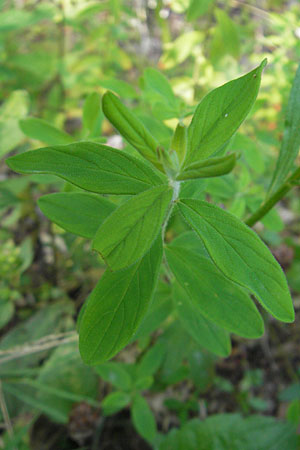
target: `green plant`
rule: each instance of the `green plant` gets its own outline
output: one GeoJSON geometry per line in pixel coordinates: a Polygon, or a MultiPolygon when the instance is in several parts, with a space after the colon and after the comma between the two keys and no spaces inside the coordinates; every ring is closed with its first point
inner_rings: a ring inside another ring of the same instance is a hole
{"type": "MultiPolygon", "coordinates": [[[[183,112],[168,149],[164,148],[131,111],[111,91],[103,95],[102,106],[104,114],[125,139],[138,152],[134,157],[128,152],[91,142],[79,142],[66,145],[56,145],[23,153],[7,159],[9,167],[19,173],[38,173],[55,175],[76,186],[75,191],[52,194],[39,198],[39,206],[46,216],[65,229],[81,236],[92,239],[92,248],[103,258],[108,268],[83,306],[78,323],[80,353],[86,364],[98,364],[112,357],[133,339],[148,311],[160,274],[171,283],[175,307],[184,327],[203,347],[223,357],[230,353],[230,332],[248,338],[259,338],[264,332],[263,321],[250,295],[254,296],[266,310],[279,320],[291,323],[294,319],[294,311],[285,276],[279,265],[258,235],[234,215],[204,200],[191,198],[186,194],[193,183],[230,173],[236,162],[236,155],[225,153],[232,138],[252,107],[256,98],[265,61],[260,66],[245,75],[210,92],[199,104],[188,127],[184,125],[184,117],[190,112],[183,112]],[[167,228],[172,215],[180,218],[193,231],[181,235],[168,244],[165,238],[167,228]],[[126,197],[106,199],[98,194],[126,197]]],[[[159,72],[154,72],[152,89],[158,96],[167,98],[178,108],[167,81],[159,72]]],[[[246,222],[252,225],[266,214],[281,197],[281,185],[262,207],[246,222]]],[[[276,188],[279,181],[291,188],[298,179],[299,169],[286,181],[292,161],[284,172],[274,176],[276,188]]],[[[288,140],[282,151],[291,153],[290,160],[295,157],[294,145],[290,151],[289,139],[291,131],[289,127],[284,138],[288,140]]],[[[293,105],[293,96],[288,119],[298,121],[298,105],[293,105]]],[[[295,85],[300,83],[297,75],[295,85]]]]}

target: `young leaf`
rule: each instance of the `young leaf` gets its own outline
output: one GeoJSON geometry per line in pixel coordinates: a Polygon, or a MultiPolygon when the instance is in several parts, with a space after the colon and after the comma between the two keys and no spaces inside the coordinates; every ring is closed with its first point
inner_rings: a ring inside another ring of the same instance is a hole
{"type": "Polygon", "coordinates": [[[271,193],[275,191],[284,181],[293,165],[295,159],[298,153],[300,145],[300,69],[300,65],[299,65],[293,84],[291,91],[286,113],[284,133],[280,151],[275,170],[269,191],[271,193]]]}
{"type": "Polygon", "coordinates": [[[178,313],[179,320],[181,321],[182,325],[195,341],[201,346],[212,352],[219,356],[226,357],[231,353],[231,343],[229,333],[225,330],[207,319],[201,314],[200,308],[196,308],[191,301],[190,298],[185,289],[182,288],[179,283],[175,283],[173,293],[173,295],[178,313]]]}
{"type": "Polygon", "coordinates": [[[43,173],[56,175],[77,186],[88,191],[104,194],[136,194],[148,189],[154,185],[159,185],[163,182],[161,176],[156,174],[153,170],[141,161],[123,152],[104,145],[87,142],[82,142],[63,146],[54,146],[30,151],[11,157],[6,160],[9,167],[17,172],[25,174],[32,173],[43,173]]]}
{"type": "Polygon", "coordinates": [[[161,169],[161,166],[158,162],[156,154],[159,144],[153,137],[140,121],[114,94],[110,92],[106,92],[102,99],[102,106],[104,114],[107,118],[120,133],[139,153],[156,166],[161,169]]]}
{"type": "Polygon", "coordinates": [[[280,266],[264,243],[260,239],[255,232],[248,227],[232,214],[206,202],[188,199],[180,201],[179,206],[180,211],[187,222],[197,233],[205,245],[207,250],[215,264],[224,274],[227,278],[250,290],[262,304],[268,312],[281,321],[290,322],[294,321],[294,313],[292,301],[284,274],[280,266]]]}
{"type": "Polygon", "coordinates": [[[29,137],[40,141],[48,145],[53,146],[51,145],[69,144],[73,142],[74,140],[72,136],[63,131],[58,129],[51,124],[41,119],[31,117],[24,119],[19,121],[20,128],[25,135],[29,137]]]}
{"type": "Polygon", "coordinates": [[[218,150],[229,140],[244,120],[249,112],[257,96],[260,84],[262,70],[266,63],[266,59],[257,68],[245,75],[229,82],[207,94],[197,107],[191,123],[188,129],[188,146],[185,164],[186,166],[198,160],[207,158],[218,150]]]}
{"type": "Polygon", "coordinates": [[[181,164],[184,160],[186,152],[187,140],[187,130],[185,126],[179,123],[178,124],[175,130],[171,145],[171,150],[173,150],[176,152],[178,159],[180,163],[181,164]]]}
{"type": "Polygon", "coordinates": [[[224,175],[232,171],[235,165],[236,161],[236,154],[231,154],[223,157],[216,157],[198,161],[188,166],[177,176],[176,180],[184,180],[198,178],[206,178],[219,176],[224,175]]]}
{"type": "Polygon", "coordinates": [[[184,291],[189,301],[189,306],[195,310],[195,315],[202,314],[205,318],[230,331],[247,338],[256,338],[262,336],[264,328],[262,320],[254,304],[248,295],[238,286],[229,281],[215,266],[210,260],[182,247],[168,246],[166,250],[167,261],[176,279],[184,291]]]}
{"type": "Polygon", "coordinates": [[[154,291],[162,256],[162,243],[159,237],[146,255],[138,262],[129,268],[119,272],[111,272],[107,270],[89,297],[80,323],[79,338],[79,347],[82,358],[86,364],[94,365],[103,362],[112,357],[128,343],[134,334],[146,313],[154,291]]]}
{"type": "Polygon", "coordinates": [[[134,399],[131,410],[132,420],[135,427],[139,434],[146,440],[150,442],[153,442],[157,433],[156,423],[152,411],[151,411],[147,402],[141,395],[137,394],[134,399]]]}
{"type": "Polygon", "coordinates": [[[67,193],[56,193],[45,195],[39,198],[38,204],[42,212],[52,221],[67,231],[86,238],[92,239],[96,233],[100,225],[115,209],[116,205],[106,199],[96,195],[82,192],[69,192],[67,193]]]}
{"type": "Polygon", "coordinates": [[[166,185],[161,185],[153,188],[131,198],[116,209],[103,223],[99,228],[93,240],[93,249],[98,251],[109,267],[113,270],[117,270],[129,266],[141,258],[149,249],[160,230],[162,225],[172,198],[172,190],[166,185]]]}

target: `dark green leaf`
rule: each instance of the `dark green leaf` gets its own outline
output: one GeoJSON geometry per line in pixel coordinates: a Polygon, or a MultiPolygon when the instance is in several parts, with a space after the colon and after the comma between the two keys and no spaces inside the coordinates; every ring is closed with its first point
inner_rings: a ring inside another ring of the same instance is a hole
{"type": "Polygon", "coordinates": [[[145,439],[150,442],[154,440],[157,432],[155,419],[152,412],[149,407],[147,402],[141,395],[137,394],[134,399],[131,410],[132,420],[135,427],[139,434],[145,439]]]}
{"type": "Polygon", "coordinates": [[[43,173],[56,175],[83,189],[97,193],[108,194],[135,194],[146,190],[154,185],[162,184],[162,179],[149,167],[139,160],[123,152],[104,145],[87,142],[81,142],[63,146],[54,146],[26,152],[21,154],[7,159],[7,163],[11,169],[17,172],[26,174],[33,173],[43,173]]]}
{"type": "MultiPolygon", "coordinates": [[[[182,298],[182,303],[186,302],[189,309],[194,309],[197,315],[202,314],[205,318],[230,331],[245,337],[252,338],[260,337],[263,333],[263,322],[255,306],[247,294],[240,288],[236,285],[230,282],[215,266],[210,260],[197,254],[182,247],[169,246],[166,250],[167,261],[179,284],[185,292],[182,298]]],[[[214,347],[215,351],[222,352],[226,351],[220,342],[215,342],[214,347]]],[[[211,346],[213,329],[209,332],[209,323],[207,323],[206,331],[207,337],[210,333],[210,346],[211,346]]],[[[228,352],[228,342],[224,344],[228,352]]]]}
{"type": "Polygon", "coordinates": [[[174,284],[174,298],[176,305],[179,319],[186,330],[199,345],[220,356],[227,357],[231,351],[231,346],[230,337],[227,331],[220,327],[203,316],[200,308],[196,308],[191,300],[186,290],[181,287],[179,283],[174,284]]]}
{"type": "Polygon", "coordinates": [[[117,391],[110,394],[105,397],[101,404],[103,413],[105,416],[114,414],[126,407],[130,402],[131,399],[129,394],[123,392],[117,391]]]}
{"type": "Polygon", "coordinates": [[[294,321],[294,313],[293,306],[285,276],[280,266],[269,250],[253,230],[248,227],[232,214],[225,211],[218,207],[202,201],[188,199],[180,201],[179,208],[183,216],[188,223],[196,232],[202,240],[207,250],[215,264],[224,274],[227,278],[250,290],[268,311],[278,319],[287,322],[294,321]]]}
{"type": "Polygon", "coordinates": [[[161,168],[161,166],[158,162],[156,154],[159,144],[153,137],[140,121],[115,95],[110,92],[106,92],[103,97],[102,102],[102,106],[104,114],[113,125],[120,133],[139,153],[158,167],[161,168]]]}
{"type": "Polygon", "coordinates": [[[129,391],[132,385],[132,381],[130,376],[127,371],[123,368],[121,364],[116,362],[108,362],[94,367],[95,371],[107,382],[110,383],[117,388],[123,391],[129,391]]]}
{"type": "Polygon", "coordinates": [[[236,161],[236,155],[234,154],[221,157],[216,157],[198,161],[193,163],[188,166],[177,176],[176,180],[184,180],[196,178],[206,178],[215,177],[227,174],[232,171],[235,165],[236,161]]]}
{"type": "Polygon", "coordinates": [[[267,417],[255,415],[243,419],[239,414],[219,414],[210,417],[203,421],[196,419],[190,421],[178,430],[172,430],[167,436],[160,446],[159,450],[252,450],[280,450],[285,449],[294,450],[298,449],[298,440],[295,427],[289,424],[283,423],[271,417],[267,417]]]}
{"type": "Polygon", "coordinates": [[[115,209],[116,205],[104,198],[93,194],[77,192],[69,192],[67,193],[59,193],[49,194],[39,198],[38,203],[41,210],[49,219],[67,231],[86,238],[92,239],[96,233],[100,225],[115,209]]]}
{"type": "Polygon", "coordinates": [[[112,357],[130,341],[142,320],[149,306],[155,286],[162,257],[162,244],[159,238],[142,260],[129,268],[119,272],[111,272],[107,270],[88,299],[80,324],[80,335],[79,346],[82,358],[88,364],[95,364],[100,363],[112,357]]]}
{"type": "Polygon", "coordinates": [[[257,96],[260,84],[262,70],[266,63],[265,59],[258,68],[239,78],[231,81],[212,91],[203,99],[197,107],[191,123],[188,129],[188,147],[185,165],[186,166],[200,159],[204,159],[213,154],[223,146],[232,136],[244,120],[249,112],[257,96]]]}
{"type": "Polygon", "coordinates": [[[162,185],[148,190],[131,198],[116,209],[103,223],[99,228],[93,240],[93,249],[100,253],[100,254],[107,264],[112,270],[117,270],[129,266],[141,258],[149,249],[160,230],[172,198],[172,190],[166,185],[162,185]]]}

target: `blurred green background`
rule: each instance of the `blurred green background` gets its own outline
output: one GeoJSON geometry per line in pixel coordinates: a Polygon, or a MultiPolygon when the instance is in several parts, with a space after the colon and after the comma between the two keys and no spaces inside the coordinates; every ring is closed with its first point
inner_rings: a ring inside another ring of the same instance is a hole
{"type": "MultiPolygon", "coordinates": [[[[12,173],[4,163],[7,156],[43,146],[90,139],[134,152],[115,132],[101,111],[101,96],[108,88],[118,94],[162,144],[168,144],[179,118],[187,123],[196,105],[208,91],[250,70],[267,57],[268,63],[263,75],[259,96],[250,115],[230,144],[230,149],[240,153],[239,163],[232,174],[184,187],[189,196],[200,197],[209,192],[210,198],[242,219],[258,207],[265,197],[280,148],[289,93],[300,59],[300,10],[298,0],[134,0],[89,1],[85,0],[0,0],[0,364],[1,448],[7,449],[166,449],[259,450],[300,448],[296,431],[300,421],[300,338],[298,313],[294,325],[284,325],[267,318],[268,326],[265,336],[259,342],[233,337],[233,352],[227,359],[218,359],[202,349],[201,344],[186,334],[172,309],[169,286],[161,280],[151,310],[132,344],[111,362],[92,369],[82,363],[77,348],[76,319],[81,306],[105,268],[84,239],[71,235],[46,219],[35,204],[41,194],[71,188],[55,177],[35,175],[23,177],[12,173]],[[148,67],[158,69],[166,78],[165,89],[157,89],[148,67]],[[141,404],[132,406],[132,394],[143,392],[141,404]]],[[[256,228],[286,272],[297,312],[300,302],[299,188],[295,188],[256,228]]],[[[166,234],[168,241],[185,229],[175,215],[166,234]]]]}

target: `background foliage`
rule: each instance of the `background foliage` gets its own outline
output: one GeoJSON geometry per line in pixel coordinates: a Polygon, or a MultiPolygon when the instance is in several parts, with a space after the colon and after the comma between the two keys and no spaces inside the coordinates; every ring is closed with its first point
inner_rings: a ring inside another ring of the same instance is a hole
{"type": "MultiPolygon", "coordinates": [[[[297,319],[293,325],[280,324],[265,316],[265,337],[252,341],[233,336],[231,357],[218,358],[202,348],[200,336],[184,326],[185,317],[176,312],[168,283],[161,279],[150,311],[131,344],[112,361],[91,368],[83,364],[78,352],[75,324],[82,304],[104,271],[103,265],[86,240],[65,231],[45,218],[35,203],[42,194],[73,189],[52,175],[18,177],[2,163],[0,177],[0,293],[0,398],[3,429],[1,444],[4,449],[154,448],[169,449],[254,449],[296,449],[299,444],[296,432],[300,418],[298,303],[300,291],[299,192],[298,187],[260,222],[256,229],[270,247],[286,273],[293,296],[297,319]]],[[[51,1],[0,0],[0,155],[3,161],[8,156],[46,145],[66,144],[81,140],[91,140],[120,148],[125,145],[105,118],[100,105],[100,98],[108,88],[119,95],[161,143],[168,142],[179,118],[187,115],[208,91],[256,67],[264,57],[268,58],[258,99],[250,114],[230,145],[241,154],[235,171],[225,176],[184,185],[185,196],[204,199],[206,189],[211,199],[243,220],[260,205],[269,189],[282,139],[289,95],[300,57],[300,15],[298,1],[179,0],[175,1],[110,0],[106,1],[62,0],[51,1]],[[158,69],[166,78],[162,81],[154,69],[158,69]]],[[[168,242],[187,230],[175,214],[166,233],[168,242]]],[[[225,347],[220,349],[220,355],[228,356],[230,344],[224,337],[225,347]]],[[[295,131],[295,156],[300,145],[295,131]]],[[[188,242],[190,236],[186,232],[181,238],[188,242]]]]}

